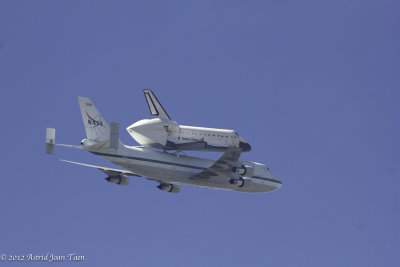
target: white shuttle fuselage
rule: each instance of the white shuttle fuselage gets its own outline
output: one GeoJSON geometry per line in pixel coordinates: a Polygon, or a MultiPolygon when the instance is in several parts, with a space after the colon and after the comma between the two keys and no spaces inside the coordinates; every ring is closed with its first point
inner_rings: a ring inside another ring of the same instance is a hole
{"type": "Polygon", "coordinates": [[[230,130],[210,128],[178,125],[175,121],[166,121],[158,118],[141,120],[133,124],[126,128],[129,134],[140,144],[144,147],[164,149],[165,150],[181,150],[204,151],[209,151],[222,152],[226,150],[230,147],[236,147],[241,148],[243,152],[250,151],[250,145],[234,131],[230,130]]]}
{"type": "Polygon", "coordinates": [[[146,100],[149,106],[150,111],[154,118],[141,120],[133,124],[126,128],[131,137],[144,147],[161,149],[166,150],[176,150],[180,151],[184,150],[197,151],[222,152],[233,147],[239,148],[243,152],[247,152],[251,150],[251,146],[233,130],[220,129],[188,126],[179,125],[176,121],[170,119],[170,118],[152,91],[146,88],[144,92],[146,100]]]}

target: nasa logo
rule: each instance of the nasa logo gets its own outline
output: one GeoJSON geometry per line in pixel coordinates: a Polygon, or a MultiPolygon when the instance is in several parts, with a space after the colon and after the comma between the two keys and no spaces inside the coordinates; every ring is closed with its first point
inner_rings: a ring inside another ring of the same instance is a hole
{"type": "Polygon", "coordinates": [[[89,119],[88,120],[88,124],[94,126],[102,126],[104,127],[101,120],[97,120],[93,119],[86,111],[86,113],[89,119]]]}

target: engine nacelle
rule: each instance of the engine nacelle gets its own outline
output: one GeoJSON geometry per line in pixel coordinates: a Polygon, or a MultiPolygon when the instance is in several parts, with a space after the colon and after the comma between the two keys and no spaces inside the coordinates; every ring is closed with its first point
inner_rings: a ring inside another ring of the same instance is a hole
{"type": "Polygon", "coordinates": [[[236,179],[232,179],[228,182],[230,182],[230,184],[237,185],[239,187],[241,187],[248,188],[251,183],[251,180],[250,179],[239,177],[241,178],[236,179]]]}
{"type": "Polygon", "coordinates": [[[244,166],[240,166],[242,167],[233,167],[232,171],[240,175],[245,175],[247,170],[244,166]]]}
{"type": "Polygon", "coordinates": [[[158,189],[169,192],[170,193],[179,193],[180,191],[180,186],[176,185],[168,184],[161,184],[157,186],[158,189]]]}
{"type": "Polygon", "coordinates": [[[242,166],[238,167],[233,167],[232,172],[233,170],[233,172],[245,177],[249,177],[249,178],[253,176],[254,174],[254,167],[249,165],[244,166],[243,164],[242,166]]]}
{"type": "Polygon", "coordinates": [[[114,176],[110,176],[104,179],[107,180],[109,182],[114,183],[121,186],[125,186],[129,184],[130,181],[128,176],[124,175],[118,175],[114,176]]]}

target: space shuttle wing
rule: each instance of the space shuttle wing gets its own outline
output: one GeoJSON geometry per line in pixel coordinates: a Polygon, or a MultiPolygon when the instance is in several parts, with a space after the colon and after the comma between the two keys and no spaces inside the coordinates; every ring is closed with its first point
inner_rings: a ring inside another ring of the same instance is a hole
{"type": "Polygon", "coordinates": [[[234,173],[232,169],[237,166],[237,163],[241,153],[240,149],[235,147],[231,147],[216,161],[207,169],[191,177],[191,179],[210,179],[224,181],[228,181],[232,179],[237,178],[238,174],[234,173]]]}
{"type": "Polygon", "coordinates": [[[160,103],[154,94],[150,89],[144,89],[144,94],[148,105],[150,110],[150,112],[153,117],[167,120],[171,120],[169,116],[160,103]]]}

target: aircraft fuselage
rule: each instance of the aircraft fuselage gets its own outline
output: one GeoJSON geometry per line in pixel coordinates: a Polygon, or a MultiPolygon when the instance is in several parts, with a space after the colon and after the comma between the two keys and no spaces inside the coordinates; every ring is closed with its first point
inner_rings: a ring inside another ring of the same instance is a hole
{"type": "Polygon", "coordinates": [[[84,149],[128,170],[153,180],[161,180],[164,182],[179,185],[185,185],[209,188],[216,188],[249,193],[261,193],[273,191],[281,187],[281,183],[276,177],[265,165],[252,162],[240,162],[245,165],[255,164],[254,173],[245,179],[250,179],[251,183],[246,187],[242,187],[229,183],[229,177],[225,180],[217,179],[190,179],[195,175],[209,168],[215,161],[207,159],[156,151],[150,149],[120,145],[118,151],[108,148],[101,148],[95,149],[83,146],[84,149]]]}
{"type": "Polygon", "coordinates": [[[231,147],[236,147],[241,148],[242,152],[247,152],[251,150],[251,146],[233,130],[220,129],[199,127],[179,125],[174,121],[166,121],[158,118],[141,120],[127,127],[128,133],[140,144],[145,147],[162,149],[167,150],[185,150],[222,152],[231,147]]]}

